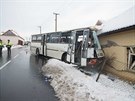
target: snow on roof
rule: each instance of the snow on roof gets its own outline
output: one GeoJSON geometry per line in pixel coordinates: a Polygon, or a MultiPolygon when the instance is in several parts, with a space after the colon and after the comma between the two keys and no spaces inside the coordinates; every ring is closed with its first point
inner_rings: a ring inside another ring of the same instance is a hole
{"type": "Polygon", "coordinates": [[[106,22],[103,23],[103,26],[101,31],[97,33],[100,34],[112,31],[122,29],[120,28],[124,28],[135,25],[135,6],[134,6],[132,7],[126,11],[119,15],[111,19],[106,22]]]}
{"type": "Polygon", "coordinates": [[[48,62],[42,69],[46,76],[45,80],[52,78],[51,80],[51,84],[56,92],[57,95],[60,99],[60,101],[122,101],[135,101],[135,92],[134,85],[130,85],[127,83],[116,79],[113,81],[111,80],[106,76],[105,75],[101,77],[100,78],[98,82],[96,82],[97,75],[93,77],[92,76],[88,76],[81,72],[75,68],[74,68],[72,64],[68,64],[55,59],[50,59],[48,62]]]}

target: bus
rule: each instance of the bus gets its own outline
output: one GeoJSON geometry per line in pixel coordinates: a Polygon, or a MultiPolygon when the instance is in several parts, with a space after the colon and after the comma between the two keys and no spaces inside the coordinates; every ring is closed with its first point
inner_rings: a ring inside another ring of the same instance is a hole
{"type": "Polygon", "coordinates": [[[103,50],[102,50],[97,36],[95,31],[91,30],[88,26],[87,28],[81,28],[72,30],[55,32],[38,34],[32,35],[31,42],[31,44],[30,49],[33,54],[38,55],[43,55],[49,57],[51,57],[62,60],[62,61],[75,64],[79,66],[86,66],[95,65],[99,59],[100,61],[104,56],[103,50]]]}

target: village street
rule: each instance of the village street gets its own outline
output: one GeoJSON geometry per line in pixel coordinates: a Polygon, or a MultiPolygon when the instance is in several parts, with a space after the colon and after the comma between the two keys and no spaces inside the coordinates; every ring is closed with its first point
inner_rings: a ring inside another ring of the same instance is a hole
{"type": "Polygon", "coordinates": [[[27,47],[19,47],[21,48],[16,48],[12,49],[12,53],[11,56],[9,56],[7,55],[7,51],[4,51],[2,56],[0,59],[0,101],[57,101],[59,100],[55,97],[55,93],[53,89],[48,82],[45,81],[45,78],[41,75],[41,71],[40,70],[43,64],[45,63],[45,59],[39,58],[34,56],[29,53],[29,48],[27,47]]]}

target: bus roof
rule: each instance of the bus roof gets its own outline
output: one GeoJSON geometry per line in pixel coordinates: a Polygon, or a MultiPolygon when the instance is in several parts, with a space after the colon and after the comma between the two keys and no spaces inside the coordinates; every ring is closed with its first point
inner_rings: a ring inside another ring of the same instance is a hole
{"type": "MultiPolygon", "coordinates": [[[[83,28],[79,28],[70,30],[62,31],[54,32],[42,33],[41,35],[46,34],[47,34],[60,33],[65,33],[73,31],[79,31],[87,29],[92,29],[89,27],[85,27],[83,28]]],[[[33,34],[35,35],[39,35],[41,34],[33,34]]]]}
{"type": "Polygon", "coordinates": [[[82,28],[78,28],[70,30],[64,31],[61,32],[65,32],[76,31],[80,31],[86,29],[90,29],[90,27],[86,27],[82,28]]]}

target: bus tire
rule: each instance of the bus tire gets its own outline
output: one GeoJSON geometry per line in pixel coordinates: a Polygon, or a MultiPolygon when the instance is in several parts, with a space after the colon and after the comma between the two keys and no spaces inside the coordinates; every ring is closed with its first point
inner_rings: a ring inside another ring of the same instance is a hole
{"type": "Polygon", "coordinates": [[[39,49],[37,47],[36,51],[36,55],[39,55],[39,49]]]}
{"type": "Polygon", "coordinates": [[[61,60],[65,62],[67,62],[67,53],[63,53],[61,60]]]}

